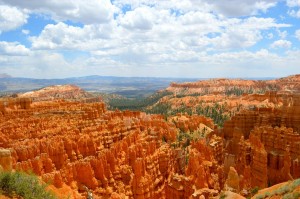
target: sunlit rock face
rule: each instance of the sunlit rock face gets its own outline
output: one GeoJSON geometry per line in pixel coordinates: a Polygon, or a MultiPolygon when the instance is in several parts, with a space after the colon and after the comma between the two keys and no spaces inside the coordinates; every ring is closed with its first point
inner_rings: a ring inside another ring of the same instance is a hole
{"type": "Polygon", "coordinates": [[[279,107],[269,108],[263,108],[245,111],[236,115],[230,120],[225,123],[223,131],[227,145],[226,152],[234,157],[235,163],[230,166],[236,165],[237,170],[240,175],[251,177],[249,183],[244,186],[253,187],[257,186],[263,188],[279,183],[290,180],[295,179],[300,177],[299,173],[300,169],[299,164],[300,152],[300,136],[299,132],[300,124],[300,98],[299,94],[278,94],[276,97],[278,101],[282,101],[283,105],[279,107]]]}
{"type": "Polygon", "coordinates": [[[12,169],[12,162],[11,151],[7,149],[1,148],[0,149],[0,171],[11,171],[12,169]]]}

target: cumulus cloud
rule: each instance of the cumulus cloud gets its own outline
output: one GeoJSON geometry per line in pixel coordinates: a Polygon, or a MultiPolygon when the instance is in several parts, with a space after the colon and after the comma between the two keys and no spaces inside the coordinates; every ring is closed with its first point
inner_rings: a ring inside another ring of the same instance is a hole
{"type": "Polygon", "coordinates": [[[112,27],[111,24],[97,25],[86,25],[82,28],[80,27],[68,25],[62,22],[57,23],[59,24],[50,24],[46,25],[40,35],[36,37],[31,37],[29,38],[32,43],[32,49],[68,49],[79,50],[77,49],[84,50],[92,50],[96,48],[103,48],[107,44],[109,44],[109,40],[105,45],[104,41],[111,36],[112,27]]]}
{"type": "Polygon", "coordinates": [[[234,17],[255,15],[261,12],[266,12],[269,8],[274,7],[279,0],[245,0],[241,1],[237,0],[221,0],[217,1],[203,0],[172,0],[171,2],[167,0],[155,0],[151,1],[145,0],[115,0],[113,3],[119,7],[126,5],[130,5],[135,8],[142,6],[149,6],[154,7],[160,9],[170,9],[175,10],[182,14],[192,11],[203,11],[214,12],[218,14],[221,14],[228,17],[234,17]]]}
{"type": "Polygon", "coordinates": [[[0,54],[4,55],[17,56],[21,56],[28,55],[30,52],[30,50],[23,45],[22,45],[17,42],[10,42],[0,41],[0,54]]]}
{"type": "Polygon", "coordinates": [[[171,12],[167,10],[157,10],[146,6],[121,14],[113,23],[84,25],[83,27],[72,26],[61,22],[57,24],[47,24],[39,36],[31,37],[32,45],[33,49],[75,49],[95,51],[99,54],[110,56],[108,55],[124,54],[124,58],[134,52],[134,48],[138,48],[137,52],[142,52],[147,56],[152,56],[163,55],[163,58],[178,56],[184,59],[187,58],[180,51],[186,52],[191,51],[193,55],[199,52],[209,50],[223,50],[241,48],[247,48],[252,46],[262,39],[261,31],[276,28],[288,27],[291,25],[278,23],[272,18],[264,18],[252,17],[244,19],[232,18],[221,18],[211,13],[200,11],[193,11],[176,16],[171,12]]]}
{"type": "Polygon", "coordinates": [[[245,16],[256,15],[260,12],[265,12],[270,8],[275,6],[278,1],[279,0],[242,0],[244,1],[236,0],[221,0],[217,1],[203,0],[205,2],[211,5],[212,5],[212,10],[216,10],[217,12],[222,14],[226,16],[233,17],[245,16]]]}
{"type": "Polygon", "coordinates": [[[277,30],[278,34],[281,39],[285,39],[287,37],[288,33],[287,31],[283,31],[277,30]]]}
{"type": "MultiPolygon", "coordinates": [[[[227,52],[211,54],[203,52],[193,55],[188,52],[182,52],[182,56],[193,57],[197,59],[186,59],[190,61],[181,61],[184,60],[175,56],[166,58],[165,57],[165,62],[159,61],[155,64],[149,63],[141,66],[138,62],[129,63],[131,64],[105,58],[102,56],[93,56],[81,63],[85,68],[82,72],[82,74],[89,74],[88,71],[93,71],[94,74],[99,74],[99,68],[101,68],[101,74],[110,74],[113,72],[114,75],[123,76],[131,76],[134,74],[138,76],[146,76],[150,74],[153,76],[166,76],[166,75],[174,77],[252,77],[266,77],[266,71],[268,71],[268,76],[282,76],[292,74],[293,72],[298,70],[297,67],[300,60],[300,52],[291,52],[284,56],[280,56],[265,49],[262,49],[257,51],[253,52],[247,50],[238,52],[227,52]]],[[[163,59],[164,54],[161,54],[159,60],[163,59]]]]}
{"type": "Polygon", "coordinates": [[[110,0],[90,0],[86,1],[78,0],[74,0],[70,1],[66,0],[44,1],[36,0],[28,0],[24,1],[16,0],[1,0],[0,2],[23,9],[26,9],[33,13],[37,13],[50,15],[54,20],[59,21],[64,21],[69,20],[86,24],[105,23],[111,21],[113,18],[114,13],[118,11],[116,7],[112,4],[110,0]]]}
{"type": "MultiPolygon", "coordinates": [[[[25,1],[13,0],[0,0],[4,6],[24,14],[25,18],[34,13],[56,20],[52,24],[47,24],[38,35],[30,34],[31,29],[23,28],[22,33],[28,36],[31,46],[30,50],[21,44],[5,42],[0,43],[0,63],[7,63],[7,73],[17,74],[17,69],[8,70],[9,66],[21,63],[27,66],[30,74],[46,76],[41,70],[48,71],[47,76],[67,76],[71,70],[73,75],[89,75],[93,73],[111,75],[146,76],[150,74],[154,76],[182,76],[205,76],[224,75],[228,71],[227,77],[231,75],[232,71],[239,75],[246,71],[247,76],[252,69],[259,72],[261,67],[268,65],[275,66],[275,60],[282,64],[287,59],[263,49],[251,53],[251,47],[259,47],[259,42],[265,38],[273,39],[279,35],[280,39],[269,46],[274,49],[284,48],[289,49],[293,44],[288,40],[291,34],[281,29],[292,25],[277,22],[276,19],[260,16],[260,12],[268,12],[268,9],[276,5],[278,0],[222,0],[218,1],[202,0],[113,0],[91,0],[87,1],[77,0],[71,1],[63,0],[47,1],[29,0],[25,1]],[[83,60],[69,55],[79,51],[87,54],[83,60]],[[207,67],[212,67],[208,72],[207,67]],[[71,21],[80,23],[69,23],[71,21]]],[[[298,6],[297,1],[293,2],[290,0],[289,6],[298,6]]],[[[300,32],[295,32],[295,36],[300,39],[300,32]]],[[[27,21],[19,23],[19,27],[27,21]]],[[[0,12],[0,19],[4,13],[0,12]]]]}
{"type": "Polygon", "coordinates": [[[0,33],[6,31],[14,30],[15,29],[27,23],[27,20],[28,16],[26,12],[15,7],[13,7],[5,5],[0,5],[0,33]]]}
{"type": "Polygon", "coordinates": [[[300,8],[299,10],[300,4],[300,0],[287,0],[286,3],[286,5],[291,9],[288,12],[289,15],[293,17],[300,18],[300,8]]]}
{"type": "Polygon", "coordinates": [[[1,71],[11,74],[18,77],[23,77],[46,78],[51,78],[55,77],[59,78],[67,76],[73,70],[78,70],[78,68],[75,68],[72,64],[67,62],[62,54],[48,51],[49,52],[43,51],[33,51],[26,56],[11,56],[0,53],[0,59],[1,71]]]}
{"type": "Polygon", "coordinates": [[[211,40],[214,45],[219,49],[228,49],[245,48],[250,47],[254,45],[263,38],[261,34],[261,30],[266,30],[275,27],[275,28],[286,27],[290,26],[286,24],[277,24],[274,19],[270,18],[263,18],[251,17],[244,20],[228,20],[224,22],[224,30],[221,35],[211,40]]]}
{"type": "Polygon", "coordinates": [[[271,45],[271,48],[277,49],[278,48],[290,48],[292,44],[290,41],[286,40],[276,40],[278,41],[274,41],[271,45]]]}
{"type": "Polygon", "coordinates": [[[26,29],[22,29],[22,31],[21,31],[24,35],[28,35],[30,32],[30,30],[26,29]]]}
{"type": "Polygon", "coordinates": [[[300,1],[298,0],[287,0],[286,3],[288,7],[295,7],[300,6],[300,1]]]}
{"type": "Polygon", "coordinates": [[[288,14],[293,17],[300,18],[300,9],[296,10],[293,9],[293,10],[288,11],[288,14]]]}
{"type": "Polygon", "coordinates": [[[126,12],[126,13],[124,16],[120,17],[120,24],[126,28],[131,29],[137,29],[144,30],[148,30],[152,28],[156,20],[157,16],[155,16],[155,14],[153,10],[153,8],[147,7],[141,7],[139,8],[134,9],[136,10],[126,12]]]}

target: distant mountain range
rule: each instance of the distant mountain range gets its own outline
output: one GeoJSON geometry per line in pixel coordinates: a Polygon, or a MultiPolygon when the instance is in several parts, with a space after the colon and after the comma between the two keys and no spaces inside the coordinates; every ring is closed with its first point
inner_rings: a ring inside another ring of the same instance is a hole
{"type": "Polygon", "coordinates": [[[139,95],[143,95],[152,93],[158,90],[166,88],[172,82],[178,82],[195,81],[200,79],[176,78],[167,78],[145,77],[125,77],[103,76],[92,76],[78,77],[59,79],[36,79],[32,78],[12,77],[6,74],[0,74],[0,92],[25,92],[34,90],[53,85],[58,85],[71,84],[76,85],[85,90],[88,91],[119,94],[127,96],[127,97],[139,95]]]}
{"type": "MultiPolygon", "coordinates": [[[[169,86],[171,82],[181,83],[182,82],[192,82],[206,79],[208,78],[171,78],[149,77],[126,77],[104,76],[96,76],[98,75],[80,77],[76,77],[60,79],[39,79],[31,78],[13,77],[7,74],[0,74],[0,92],[7,92],[11,93],[18,92],[25,92],[34,90],[53,85],[58,85],[71,84],[76,85],[87,91],[106,93],[110,93],[123,95],[127,97],[132,97],[143,96],[148,95],[158,90],[164,89],[169,86]]],[[[263,78],[266,79],[272,79],[270,78],[263,78]]]]}

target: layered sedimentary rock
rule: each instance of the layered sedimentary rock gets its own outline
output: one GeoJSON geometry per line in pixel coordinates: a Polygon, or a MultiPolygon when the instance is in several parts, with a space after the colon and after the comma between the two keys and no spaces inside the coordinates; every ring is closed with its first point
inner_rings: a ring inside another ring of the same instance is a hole
{"type": "Polygon", "coordinates": [[[269,85],[265,82],[261,81],[250,80],[234,79],[211,79],[209,80],[205,80],[196,82],[178,83],[171,83],[167,90],[168,91],[174,92],[178,94],[182,94],[203,93],[222,93],[226,91],[227,90],[236,88],[247,89],[256,89],[265,88],[269,85]]]}

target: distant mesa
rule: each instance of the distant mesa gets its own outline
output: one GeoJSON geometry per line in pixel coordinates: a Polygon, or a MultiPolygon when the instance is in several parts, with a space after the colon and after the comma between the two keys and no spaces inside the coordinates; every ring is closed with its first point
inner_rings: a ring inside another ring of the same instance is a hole
{"type": "Polygon", "coordinates": [[[217,94],[218,93],[224,93],[228,91],[232,91],[238,89],[246,90],[250,91],[254,93],[259,92],[257,93],[262,93],[266,91],[271,91],[286,92],[290,92],[294,93],[296,92],[300,92],[300,74],[296,74],[298,75],[294,75],[282,78],[271,80],[255,80],[220,78],[215,79],[203,80],[195,82],[175,83],[171,83],[169,87],[165,90],[178,94],[184,94],[207,93],[205,94],[213,93],[217,94]]]}
{"type": "Polygon", "coordinates": [[[67,84],[68,85],[56,85],[45,87],[39,90],[27,92],[22,94],[19,94],[19,97],[24,98],[31,98],[36,101],[41,101],[55,99],[61,99],[76,100],[80,100],[93,97],[93,95],[85,91],[79,87],[75,85],[71,85],[67,84]]]}
{"type": "Polygon", "coordinates": [[[12,78],[12,76],[8,75],[10,74],[4,73],[0,73],[0,78],[12,78]]]}

